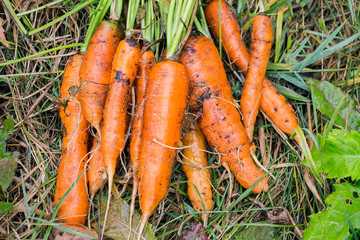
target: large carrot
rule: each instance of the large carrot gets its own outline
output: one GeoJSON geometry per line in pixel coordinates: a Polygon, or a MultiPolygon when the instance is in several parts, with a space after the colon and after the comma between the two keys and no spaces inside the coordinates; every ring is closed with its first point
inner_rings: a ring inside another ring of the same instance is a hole
{"type": "Polygon", "coordinates": [[[202,217],[205,226],[207,225],[208,213],[213,207],[211,179],[209,170],[201,167],[208,166],[206,152],[206,140],[204,135],[197,121],[194,121],[194,118],[190,115],[186,118],[189,122],[190,126],[188,131],[185,135],[182,141],[185,148],[182,150],[183,156],[183,161],[188,164],[194,165],[194,167],[187,165],[183,164],[182,168],[188,180],[188,188],[187,192],[190,200],[195,210],[199,212],[203,212],[202,217]]]}
{"type": "Polygon", "coordinates": [[[84,116],[79,101],[79,95],[77,92],[80,86],[79,70],[84,58],[79,54],[70,59],[64,73],[64,76],[60,91],[60,96],[66,105],[60,107],[60,117],[65,129],[63,140],[62,156],[58,172],[57,182],[54,199],[55,206],[59,204],[60,200],[64,197],[65,193],[70,189],[72,184],[78,180],[61,204],[57,216],[61,219],[70,224],[85,224],[88,207],[88,198],[86,177],[85,170],[85,164],[87,160],[87,150],[89,130],[88,129],[89,125],[84,116]]]}
{"type": "Polygon", "coordinates": [[[99,136],[97,133],[97,135],[93,140],[93,145],[90,151],[91,155],[90,155],[87,174],[89,182],[89,189],[90,199],[94,199],[93,198],[96,193],[100,188],[104,180],[105,166],[101,150],[99,147],[99,136]]]}
{"type": "Polygon", "coordinates": [[[146,102],[144,112],[141,155],[138,175],[139,181],[139,193],[140,205],[144,219],[148,219],[151,214],[162,200],[164,199],[167,193],[176,152],[176,148],[181,139],[181,128],[186,106],[186,98],[188,90],[189,79],[184,66],[177,62],[167,60],[156,64],[150,72],[146,93],[146,102]]]}
{"type": "Polygon", "coordinates": [[[254,18],[251,36],[249,68],[246,77],[243,89],[240,103],[240,107],[242,114],[244,127],[251,142],[252,141],[255,121],[258,114],[261,93],[266,70],[270,55],[271,50],[272,32],[271,22],[270,18],[264,15],[259,15],[254,18]]]}
{"type": "Polygon", "coordinates": [[[110,81],[110,75],[113,58],[122,34],[118,25],[111,22],[104,21],[100,23],[90,41],[88,49],[84,57],[84,60],[80,70],[80,76],[82,85],[80,91],[82,110],[86,118],[92,126],[99,130],[102,119],[105,100],[106,98],[107,87],[110,81]]]}
{"type": "MultiPolygon", "coordinates": [[[[211,40],[203,36],[190,37],[184,48],[180,60],[185,65],[190,78],[190,98],[197,100],[197,106],[201,114],[199,118],[199,123],[210,145],[218,151],[221,155],[221,160],[229,165],[230,169],[234,174],[236,178],[243,187],[248,188],[257,182],[264,174],[254,163],[250,155],[249,149],[250,143],[241,121],[240,115],[236,107],[233,103],[230,84],[228,82],[226,74],[216,47],[211,40]]],[[[253,188],[252,192],[257,193],[268,189],[266,176],[262,181],[253,188]]]]}
{"type": "Polygon", "coordinates": [[[186,24],[190,30],[194,16],[193,12],[197,7],[195,0],[187,0],[183,1],[159,1],[161,16],[166,18],[167,54],[166,60],[155,64],[150,73],[145,96],[145,101],[142,140],[138,175],[139,183],[139,200],[142,213],[142,218],[138,238],[141,239],[141,234],[149,217],[162,200],[166,197],[177,147],[181,139],[181,130],[185,109],[187,105],[186,101],[189,87],[189,79],[185,67],[181,63],[177,62],[179,53],[182,47],[181,40],[187,36],[185,26],[186,24]],[[182,9],[176,15],[174,9],[182,9]],[[170,9],[167,14],[165,9],[170,9]]]}
{"type": "MultiPolygon", "coordinates": [[[[221,37],[222,45],[231,61],[235,63],[242,72],[247,75],[250,57],[243,39],[242,39],[240,26],[230,5],[224,0],[220,0],[221,16],[221,37]]],[[[279,93],[267,78],[265,77],[263,81],[263,87],[260,99],[260,108],[274,123],[279,129],[288,134],[294,134],[293,129],[299,125],[296,119],[294,110],[291,105],[287,103],[285,97],[279,93]]],[[[205,12],[206,19],[210,29],[217,39],[219,39],[220,34],[219,4],[219,0],[214,0],[206,7],[205,12]]],[[[298,141],[297,136],[294,140],[298,141]]]]}

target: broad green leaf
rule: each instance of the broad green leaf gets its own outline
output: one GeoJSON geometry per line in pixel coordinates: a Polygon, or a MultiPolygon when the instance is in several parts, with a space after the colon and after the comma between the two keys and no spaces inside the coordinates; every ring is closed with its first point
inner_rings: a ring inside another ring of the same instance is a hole
{"type": "Polygon", "coordinates": [[[11,210],[13,208],[13,204],[12,203],[4,202],[0,202],[0,217],[11,210]]]}
{"type": "Polygon", "coordinates": [[[332,240],[336,239],[338,240],[347,239],[352,229],[360,227],[360,203],[359,199],[360,191],[360,187],[352,185],[351,183],[346,182],[341,184],[334,184],[335,190],[325,201],[328,206],[326,210],[322,212],[310,215],[310,220],[309,227],[303,231],[303,240],[321,239],[322,240],[332,240]]]}
{"type": "Polygon", "coordinates": [[[17,152],[13,152],[12,155],[0,159],[0,186],[4,192],[5,191],[11,183],[15,175],[15,171],[17,166],[17,159],[20,154],[17,152]]]}
{"type": "MultiPolygon", "coordinates": [[[[108,237],[118,240],[127,240],[129,236],[130,227],[129,222],[130,207],[127,202],[121,199],[115,199],[111,201],[107,219],[104,234],[108,237]]],[[[138,229],[141,218],[141,215],[135,211],[133,218],[131,230],[132,232],[130,239],[137,239],[138,233],[138,229]]],[[[155,235],[151,228],[151,224],[147,223],[142,234],[142,236],[149,240],[156,239],[155,235]]],[[[101,227],[104,228],[103,223],[107,204],[101,204],[101,227]]],[[[96,227],[97,224],[93,226],[96,227]]]]}
{"type": "Polygon", "coordinates": [[[262,222],[258,222],[259,224],[263,223],[264,224],[263,226],[259,225],[257,226],[253,225],[244,230],[238,234],[235,238],[235,240],[250,240],[259,239],[266,240],[270,240],[274,239],[276,230],[273,226],[269,225],[270,223],[264,221],[262,222]]]}
{"type": "Polygon", "coordinates": [[[311,152],[317,169],[320,173],[321,172],[327,173],[327,178],[339,178],[350,177],[354,180],[360,179],[360,134],[353,131],[351,133],[341,130],[333,130],[324,141],[323,136],[319,136],[319,143],[324,143],[320,148],[319,152],[316,147],[313,147],[311,152]]]}
{"type": "Polygon", "coordinates": [[[9,118],[2,122],[2,126],[0,126],[0,159],[6,156],[6,142],[8,138],[8,135],[12,134],[14,129],[14,123],[12,117],[9,118]]]}
{"type": "MultiPolygon", "coordinates": [[[[330,83],[326,81],[317,81],[310,78],[307,82],[308,86],[312,89],[312,98],[314,106],[322,113],[326,115],[331,118],[340,102],[345,95],[339,88],[330,83]]],[[[336,117],[334,123],[344,129],[347,124],[347,129],[351,129],[360,132],[360,114],[355,108],[356,104],[350,97],[346,96],[341,107],[340,106],[339,112],[336,117]]]]}

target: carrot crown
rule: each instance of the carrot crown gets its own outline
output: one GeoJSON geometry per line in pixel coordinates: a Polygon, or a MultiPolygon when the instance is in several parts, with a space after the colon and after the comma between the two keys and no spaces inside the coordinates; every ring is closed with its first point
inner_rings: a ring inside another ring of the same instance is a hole
{"type": "Polygon", "coordinates": [[[166,40],[167,53],[166,58],[168,59],[174,55],[179,49],[179,45],[185,36],[187,28],[189,27],[190,20],[192,16],[195,6],[197,0],[169,0],[171,1],[158,0],[159,5],[162,18],[166,27],[166,36],[167,42],[166,40]]]}
{"type": "Polygon", "coordinates": [[[113,2],[112,7],[111,20],[116,21],[120,18],[123,5],[123,0],[110,1],[108,0],[100,0],[95,10],[91,15],[90,13],[90,20],[89,27],[87,31],[83,46],[81,48],[81,52],[85,52],[87,49],[91,38],[100,22],[102,21],[110,6],[113,2]]]}

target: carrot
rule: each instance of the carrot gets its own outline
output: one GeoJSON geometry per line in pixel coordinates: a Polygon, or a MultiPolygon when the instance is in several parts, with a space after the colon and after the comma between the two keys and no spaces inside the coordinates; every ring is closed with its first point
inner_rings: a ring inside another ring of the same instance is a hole
{"type": "MultiPolygon", "coordinates": [[[[238,181],[243,187],[249,188],[265,174],[257,168],[250,155],[249,148],[250,143],[241,121],[240,115],[236,107],[233,103],[230,84],[228,82],[226,74],[216,47],[211,40],[203,36],[195,36],[190,38],[185,45],[180,60],[185,66],[190,78],[190,98],[198,100],[196,105],[201,113],[199,119],[199,123],[206,138],[211,146],[216,149],[221,154],[221,160],[227,163],[238,181]]],[[[268,190],[266,177],[252,189],[252,192],[257,193],[268,190]]]]}
{"type": "MultiPolygon", "coordinates": [[[[224,0],[220,0],[221,14],[221,37],[222,45],[230,59],[246,76],[248,71],[250,57],[245,44],[241,36],[241,30],[231,6],[224,0]]],[[[288,134],[294,134],[293,129],[299,125],[296,119],[294,110],[291,105],[287,103],[285,97],[278,92],[269,80],[265,77],[263,81],[263,87],[260,99],[260,108],[274,123],[279,129],[288,134]]],[[[220,26],[219,23],[219,0],[214,0],[206,7],[205,12],[206,19],[210,29],[217,39],[219,39],[220,26]]],[[[298,143],[299,141],[298,137],[294,138],[298,143]]]]}
{"type": "Polygon", "coordinates": [[[139,45],[134,36],[129,36],[120,42],[115,54],[111,74],[111,82],[110,82],[104,110],[104,119],[101,128],[102,135],[101,142],[101,148],[108,177],[109,189],[111,189],[117,163],[117,158],[124,148],[125,142],[126,120],[127,111],[131,92],[131,88],[136,76],[138,68],[138,64],[141,53],[139,45]]]}
{"type": "Polygon", "coordinates": [[[187,192],[190,200],[193,206],[196,211],[200,212],[204,211],[202,218],[205,226],[207,225],[207,221],[209,213],[206,213],[212,209],[213,205],[210,176],[209,170],[201,167],[204,167],[208,165],[207,160],[206,151],[206,140],[197,120],[194,124],[194,118],[189,115],[187,119],[191,125],[188,131],[185,135],[182,141],[185,148],[182,150],[183,156],[183,161],[188,164],[196,165],[198,168],[190,166],[183,164],[182,168],[188,179],[188,188],[187,192]]]}
{"type": "Polygon", "coordinates": [[[65,194],[76,180],[79,179],[61,204],[57,215],[60,219],[70,224],[85,224],[88,207],[87,180],[86,182],[85,164],[87,160],[87,148],[89,131],[88,130],[89,125],[81,111],[82,110],[79,101],[79,95],[77,92],[80,86],[79,70],[84,57],[76,55],[69,60],[66,67],[63,80],[60,91],[60,96],[66,105],[60,107],[60,117],[65,129],[63,139],[63,143],[62,156],[59,168],[54,199],[56,207],[65,194]]]}
{"type": "Polygon", "coordinates": [[[132,127],[131,139],[130,146],[130,155],[131,163],[134,175],[133,180],[132,200],[130,210],[130,216],[134,215],[133,214],[135,201],[135,197],[137,192],[138,184],[138,180],[137,175],[139,164],[140,158],[141,144],[143,124],[144,105],[145,99],[145,93],[147,85],[149,74],[151,70],[155,63],[155,57],[152,51],[148,50],[143,53],[140,58],[139,63],[138,75],[135,82],[135,86],[136,106],[135,115],[132,127]]]}
{"type": "Polygon", "coordinates": [[[89,189],[90,199],[94,199],[93,198],[96,193],[100,188],[104,180],[105,166],[102,153],[100,148],[99,147],[98,143],[99,139],[99,135],[97,133],[97,135],[93,140],[93,145],[90,151],[91,155],[89,159],[88,169],[87,174],[89,182],[89,189]]]}
{"type": "Polygon", "coordinates": [[[272,32],[271,22],[270,18],[264,15],[259,15],[254,18],[252,31],[251,35],[251,39],[249,67],[246,77],[242,93],[240,104],[240,108],[243,115],[243,121],[245,130],[251,142],[252,141],[255,121],[258,114],[258,110],[260,102],[260,98],[267,65],[270,55],[271,50],[272,32]]]}
{"type": "Polygon", "coordinates": [[[186,106],[186,98],[188,91],[188,86],[189,80],[185,68],[182,64],[172,61],[167,60],[156,64],[150,72],[145,98],[146,102],[144,109],[144,114],[142,140],[142,145],[138,175],[139,183],[139,193],[140,205],[144,219],[148,219],[151,214],[162,200],[164,199],[167,193],[173,164],[176,153],[176,148],[181,139],[181,128],[186,106]]]}
{"type": "Polygon", "coordinates": [[[119,26],[111,22],[104,21],[100,23],[90,41],[88,49],[84,57],[84,61],[81,67],[80,72],[81,83],[82,85],[80,92],[80,100],[83,112],[86,118],[92,126],[98,130],[102,120],[104,104],[106,98],[107,86],[110,81],[110,75],[113,58],[122,34],[119,26]]]}
{"type": "Polygon", "coordinates": [[[160,11],[163,18],[166,17],[166,25],[167,49],[166,60],[160,62],[154,65],[149,75],[145,96],[146,101],[144,108],[143,128],[140,158],[138,174],[139,188],[139,201],[142,212],[142,217],[139,230],[138,239],[141,240],[141,235],[147,221],[152,213],[162,200],[166,197],[169,185],[177,147],[181,139],[181,130],[185,109],[187,105],[186,101],[189,88],[189,78],[186,72],[184,65],[178,62],[179,57],[179,53],[190,32],[197,8],[197,1],[193,0],[186,0],[184,1],[171,1],[167,2],[159,1],[160,11]],[[169,11],[168,14],[162,11],[168,7],[169,11]],[[175,15],[174,9],[180,9],[175,15]],[[187,26],[188,30],[184,27],[187,26]]]}

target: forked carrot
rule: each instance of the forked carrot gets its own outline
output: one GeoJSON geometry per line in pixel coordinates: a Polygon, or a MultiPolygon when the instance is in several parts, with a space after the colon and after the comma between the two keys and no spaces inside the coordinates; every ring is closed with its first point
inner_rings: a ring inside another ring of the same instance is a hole
{"type": "MultiPolygon", "coordinates": [[[[190,98],[195,99],[200,112],[199,123],[206,138],[211,146],[217,150],[221,155],[221,160],[227,163],[238,181],[243,187],[248,188],[257,182],[264,174],[254,163],[250,155],[249,149],[250,143],[241,121],[240,115],[236,107],[233,103],[233,99],[230,86],[218,52],[216,47],[211,40],[203,36],[194,36],[189,39],[184,47],[180,60],[185,65],[190,78],[190,98]]],[[[268,190],[267,181],[266,177],[252,189],[252,192],[257,193],[268,190]]]]}
{"type": "Polygon", "coordinates": [[[89,130],[89,125],[84,116],[80,105],[78,92],[80,85],[79,70],[84,57],[76,55],[69,60],[66,67],[60,91],[60,96],[66,106],[60,106],[60,117],[65,129],[63,138],[62,155],[58,173],[57,181],[54,199],[55,206],[57,206],[66,193],[77,180],[78,180],[61,204],[57,216],[69,224],[84,224],[86,220],[88,205],[88,200],[87,185],[85,169],[85,164],[87,160],[87,150],[89,130]]]}
{"type": "MultiPolygon", "coordinates": [[[[221,37],[222,45],[230,59],[245,75],[247,75],[250,57],[243,39],[241,35],[241,29],[233,10],[229,4],[224,0],[220,0],[221,16],[221,37]]],[[[293,129],[299,125],[296,119],[295,113],[291,105],[287,103],[285,97],[279,93],[269,80],[265,77],[263,81],[263,85],[262,94],[260,98],[260,108],[274,123],[279,129],[288,134],[294,134],[293,129]]],[[[219,39],[220,34],[219,4],[219,0],[214,0],[206,7],[205,12],[206,19],[210,29],[216,38],[219,39]]],[[[299,138],[295,137],[295,141],[299,142],[299,138]]]]}

